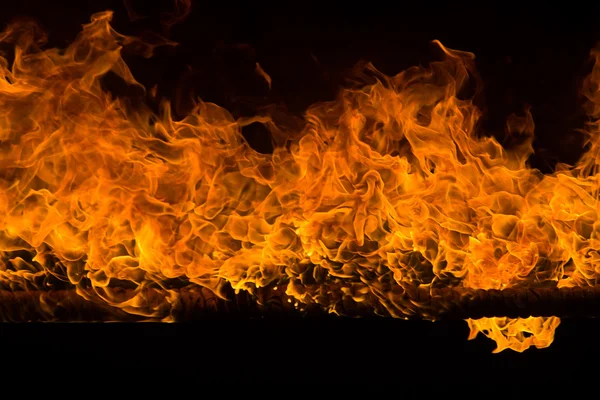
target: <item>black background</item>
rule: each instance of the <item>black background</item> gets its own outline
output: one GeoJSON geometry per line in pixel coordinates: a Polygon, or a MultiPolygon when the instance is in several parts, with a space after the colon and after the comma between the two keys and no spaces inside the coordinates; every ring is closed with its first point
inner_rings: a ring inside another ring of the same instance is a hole
{"type": "MultiPolygon", "coordinates": [[[[484,87],[482,131],[502,137],[506,116],[529,105],[536,124],[536,154],[530,163],[548,173],[556,161],[574,162],[581,152],[581,135],[577,132],[586,121],[579,92],[583,77],[590,71],[589,52],[600,39],[600,6],[571,2],[566,6],[507,4],[492,6],[424,2],[420,5],[378,2],[296,2],[231,4],[193,1],[191,16],[168,33],[180,46],[163,50],[152,60],[126,55],[135,77],[148,88],[158,83],[158,93],[173,100],[176,116],[185,114],[190,94],[223,106],[237,116],[250,114],[264,105],[274,103],[298,115],[313,102],[333,99],[354,65],[361,60],[372,61],[377,68],[390,75],[409,67],[440,59],[431,41],[438,38],[447,47],[474,52],[484,87]],[[271,91],[253,71],[257,61],[274,81],[271,91]]],[[[161,377],[165,382],[214,383],[367,383],[373,385],[391,383],[415,392],[451,383],[472,385],[485,383],[578,384],[597,376],[599,320],[565,320],[558,329],[555,342],[549,349],[491,354],[494,343],[484,338],[466,341],[468,330],[465,322],[413,322],[377,319],[357,321],[333,318],[314,320],[210,321],[192,324],[112,324],[0,325],[0,353],[3,376],[23,376],[23,371],[66,377],[93,377],[108,371],[115,376],[161,377]]],[[[92,13],[108,9],[115,10],[114,26],[119,32],[136,35],[146,30],[161,32],[160,12],[170,10],[170,1],[131,1],[134,10],[149,17],[132,23],[121,1],[20,1],[2,5],[1,24],[23,14],[37,19],[50,34],[49,45],[63,47],[71,41],[92,13]]],[[[250,143],[260,151],[270,151],[266,133],[255,127],[244,131],[250,143]]],[[[126,96],[128,91],[107,80],[106,87],[126,96]]]]}

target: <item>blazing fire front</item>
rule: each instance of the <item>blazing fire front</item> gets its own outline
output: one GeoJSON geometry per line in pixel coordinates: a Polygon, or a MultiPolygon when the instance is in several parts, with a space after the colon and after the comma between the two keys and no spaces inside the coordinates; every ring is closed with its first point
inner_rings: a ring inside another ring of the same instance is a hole
{"type": "MultiPolygon", "coordinates": [[[[5,304],[29,297],[49,321],[60,317],[56,312],[64,302],[96,304],[113,310],[116,321],[134,315],[144,320],[175,321],[188,293],[231,300],[231,293],[268,303],[267,289],[298,311],[314,308],[344,316],[348,303],[376,315],[411,318],[422,305],[408,292],[519,290],[594,288],[600,273],[597,166],[600,155],[600,65],[597,61],[582,90],[590,103],[586,152],[575,165],[559,164],[552,174],[543,174],[527,164],[533,152],[534,121],[528,110],[507,119],[506,128],[516,144],[506,148],[479,129],[480,111],[463,92],[477,81],[473,54],[450,49],[438,42],[444,60],[387,77],[369,63],[357,70],[353,85],[343,89],[335,101],[315,104],[306,111],[304,121],[294,130],[266,115],[236,119],[220,106],[197,99],[195,109],[182,119],[174,119],[166,99],[158,113],[143,104],[112,95],[100,81],[108,73],[118,76],[124,84],[142,88],[121,56],[124,50],[150,57],[156,47],[176,45],[167,40],[149,42],[117,33],[110,25],[112,12],[96,13],[68,48],[45,48],[46,35],[33,22],[13,22],[0,36],[2,46],[13,50],[0,59],[0,297],[5,304]],[[254,123],[264,124],[277,144],[271,154],[257,153],[242,136],[242,128],[254,123]]],[[[497,342],[499,350],[550,346],[560,319],[554,315],[511,318],[500,316],[467,320],[473,337],[481,332],[497,342]]],[[[271,86],[269,73],[257,64],[256,71],[271,86]]],[[[2,312],[3,320],[18,319],[14,313],[2,312]]],[[[30,313],[22,309],[21,319],[30,320],[30,313]]],[[[423,312],[423,317],[436,320],[436,315],[423,312]]],[[[457,300],[438,298],[440,304],[457,300]]]]}

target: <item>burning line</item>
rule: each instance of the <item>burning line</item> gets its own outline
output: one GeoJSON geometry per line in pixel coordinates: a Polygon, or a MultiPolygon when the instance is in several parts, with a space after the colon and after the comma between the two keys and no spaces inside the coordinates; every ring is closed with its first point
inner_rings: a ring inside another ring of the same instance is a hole
{"type": "MultiPolygon", "coordinates": [[[[506,130],[516,142],[505,148],[493,137],[479,134],[481,112],[472,99],[461,98],[469,80],[477,78],[473,54],[441,47],[445,60],[387,77],[370,64],[361,66],[351,87],[342,90],[336,100],[308,107],[302,123],[273,109],[264,115],[241,119],[215,104],[199,101],[183,119],[174,120],[168,100],[163,100],[160,111],[107,90],[108,72],[127,86],[141,87],[121,55],[122,50],[149,58],[157,46],[175,46],[168,39],[148,42],[117,33],[111,26],[112,11],[95,14],[66,49],[41,49],[33,26],[15,21],[0,36],[0,43],[14,46],[14,61],[0,56],[0,289],[0,318],[11,321],[184,321],[216,316],[315,315],[379,316],[430,319],[468,319],[472,332],[481,332],[499,341],[499,348],[548,347],[561,316],[594,316],[599,312],[597,282],[600,277],[598,179],[600,145],[598,79],[600,75],[600,55],[583,91],[595,108],[585,129],[590,146],[577,164],[546,175],[528,165],[533,149],[534,125],[532,113],[508,117],[506,130]],[[259,121],[274,141],[273,151],[264,154],[251,147],[241,129],[259,121]]],[[[256,72],[270,85],[270,78],[258,64],[256,72]]],[[[189,8],[179,1],[182,19],[189,8]]]]}

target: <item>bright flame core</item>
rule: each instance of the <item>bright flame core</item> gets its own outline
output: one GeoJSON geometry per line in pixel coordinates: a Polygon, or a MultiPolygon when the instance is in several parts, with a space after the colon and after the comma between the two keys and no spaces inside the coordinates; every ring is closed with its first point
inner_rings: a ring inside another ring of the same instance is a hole
{"type": "MultiPolygon", "coordinates": [[[[97,13],[68,49],[40,49],[43,37],[34,25],[14,23],[0,37],[0,43],[14,43],[15,58],[11,67],[5,57],[0,59],[0,290],[24,290],[75,287],[79,293],[149,318],[169,320],[168,308],[158,307],[151,313],[139,306],[143,287],[157,287],[167,305],[178,295],[175,286],[201,285],[219,293],[226,282],[237,290],[253,291],[258,287],[277,284],[301,304],[318,304],[334,313],[345,299],[371,304],[375,312],[405,317],[405,307],[393,299],[405,286],[459,286],[478,289],[504,289],[510,287],[595,285],[600,271],[597,162],[600,152],[598,123],[588,125],[589,149],[575,167],[562,165],[549,176],[527,166],[532,147],[534,124],[530,114],[508,118],[508,133],[521,138],[521,144],[506,150],[494,138],[477,136],[478,108],[456,96],[474,73],[472,54],[443,48],[445,61],[386,77],[367,64],[358,80],[364,83],[342,91],[337,101],[315,105],[307,111],[303,129],[288,133],[267,117],[236,121],[224,108],[199,101],[195,110],[180,122],[172,120],[167,102],[158,116],[143,107],[134,108],[104,90],[99,80],[110,71],[131,85],[139,85],[121,57],[122,47],[130,45],[150,57],[153,47],[115,32],[109,25],[112,12],[97,13]],[[287,142],[267,155],[254,151],[241,136],[241,127],[257,120],[287,142]],[[133,298],[121,299],[111,294],[111,287],[135,288],[133,298]]],[[[469,321],[473,337],[480,331],[497,340],[499,347],[522,351],[530,346],[545,347],[551,344],[558,318],[500,319],[469,321]]],[[[596,120],[600,113],[600,67],[597,63],[584,88],[594,107],[589,114],[596,120]]],[[[267,73],[257,64],[257,70],[271,83],[267,73]]]]}

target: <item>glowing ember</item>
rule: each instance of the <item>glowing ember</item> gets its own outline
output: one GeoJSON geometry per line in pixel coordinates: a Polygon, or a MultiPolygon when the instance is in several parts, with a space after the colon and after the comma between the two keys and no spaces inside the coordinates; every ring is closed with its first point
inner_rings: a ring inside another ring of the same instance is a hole
{"type": "MultiPolygon", "coordinates": [[[[181,121],[173,121],[166,101],[160,115],[113,97],[99,82],[110,70],[130,85],[139,85],[121,57],[121,49],[128,46],[150,57],[154,47],[117,33],[110,26],[111,12],[97,13],[69,48],[42,50],[43,36],[33,24],[13,23],[0,36],[1,43],[14,43],[14,64],[0,58],[0,289],[14,291],[74,288],[91,301],[102,301],[131,313],[169,321],[168,307],[158,306],[151,312],[141,306],[144,288],[156,288],[164,305],[173,302],[182,287],[203,286],[219,294],[227,283],[239,292],[269,285],[283,287],[298,307],[315,303],[334,313],[347,300],[369,304],[375,313],[406,317],[408,306],[395,300],[404,287],[459,286],[476,289],[502,289],[513,287],[595,285],[600,272],[597,161],[600,151],[597,123],[588,126],[590,148],[575,167],[562,165],[550,176],[527,166],[532,147],[534,124],[530,113],[509,118],[506,129],[522,143],[506,150],[494,138],[477,135],[479,111],[471,102],[456,96],[473,72],[473,54],[443,48],[446,60],[388,77],[367,64],[355,87],[343,90],[336,101],[314,105],[307,111],[303,129],[288,133],[267,117],[237,121],[218,105],[198,101],[196,109],[181,121]],[[254,151],[241,136],[241,127],[257,121],[288,141],[267,155],[254,151]],[[112,288],[129,288],[127,300],[114,294],[112,288]]],[[[553,318],[510,319],[502,318],[468,321],[473,336],[482,331],[498,342],[498,350],[549,346],[560,320],[553,318]]],[[[600,66],[596,66],[586,85],[586,93],[595,105],[591,117],[600,115],[600,66]]],[[[256,70],[271,85],[270,76],[257,63],[256,70]]]]}

